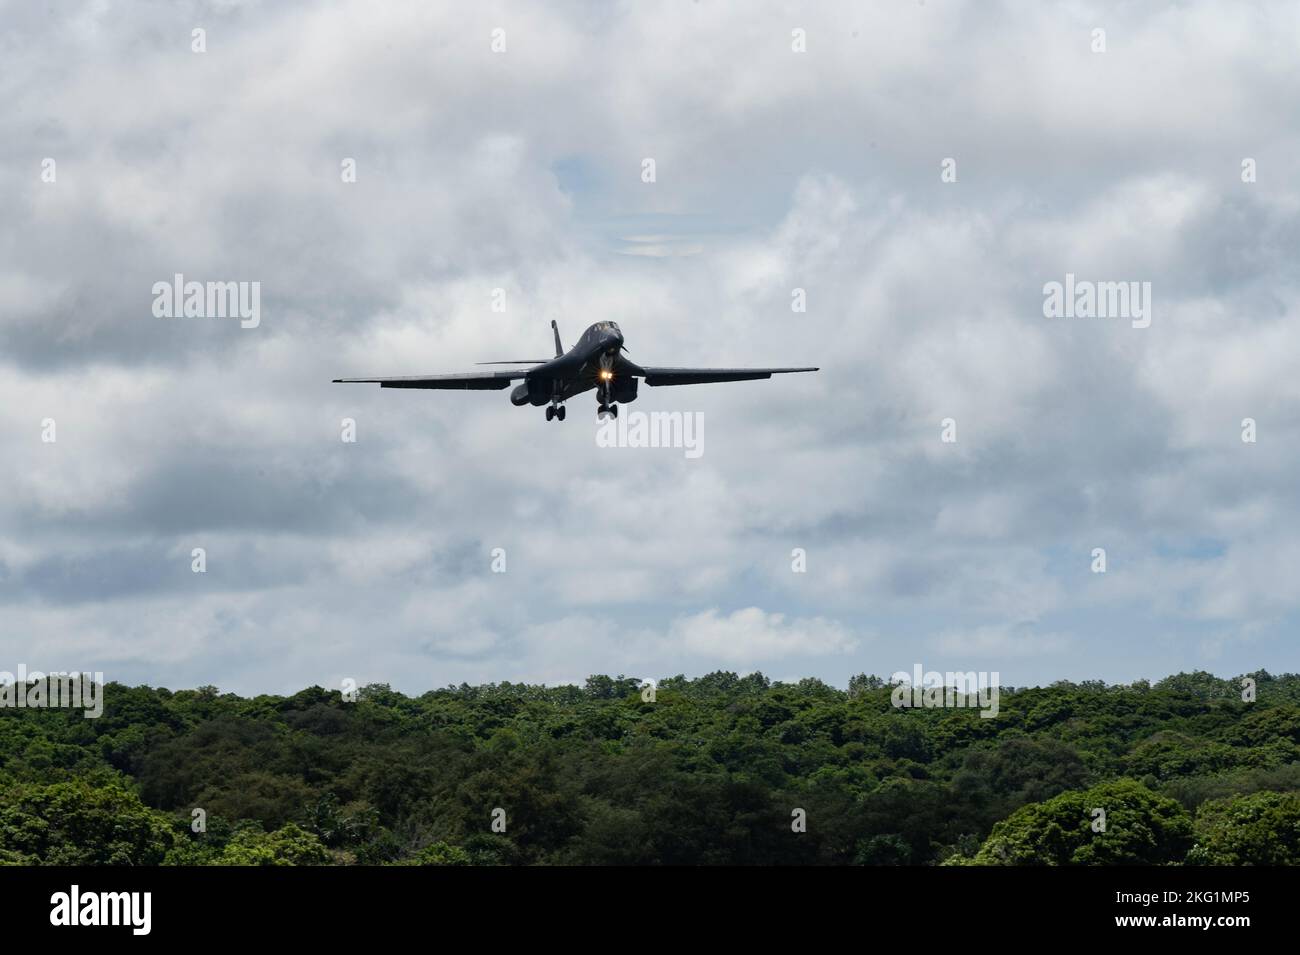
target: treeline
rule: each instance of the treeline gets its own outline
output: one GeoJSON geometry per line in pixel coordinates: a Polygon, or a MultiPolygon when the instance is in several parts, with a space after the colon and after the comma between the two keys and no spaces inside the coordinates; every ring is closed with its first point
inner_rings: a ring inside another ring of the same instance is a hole
{"type": "Polygon", "coordinates": [[[877,677],[855,676],[847,693],[812,678],[792,684],[723,672],[662,681],[649,701],[636,680],[594,676],[583,686],[463,685],[412,697],[372,684],[352,702],[316,686],[291,696],[240,697],[209,687],[180,691],[107,684],[103,717],[85,720],[78,710],[0,709],[0,861],[9,864],[912,864],[1289,864],[1300,860],[1300,675],[1250,674],[1256,698],[1243,701],[1242,682],[1197,672],[1123,687],[1094,682],[1002,691],[998,716],[985,720],[975,708],[901,709],[891,705],[891,689],[877,677]]]}

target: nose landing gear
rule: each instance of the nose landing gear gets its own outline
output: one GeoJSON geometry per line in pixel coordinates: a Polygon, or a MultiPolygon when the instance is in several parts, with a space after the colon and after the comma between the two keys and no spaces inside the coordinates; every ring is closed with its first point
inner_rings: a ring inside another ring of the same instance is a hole
{"type": "Polygon", "coordinates": [[[596,391],[596,395],[598,402],[597,415],[599,419],[603,420],[608,416],[614,418],[618,418],[618,406],[611,400],[610,389],[606,384],[602,383],[598,387],[596,391]]]}

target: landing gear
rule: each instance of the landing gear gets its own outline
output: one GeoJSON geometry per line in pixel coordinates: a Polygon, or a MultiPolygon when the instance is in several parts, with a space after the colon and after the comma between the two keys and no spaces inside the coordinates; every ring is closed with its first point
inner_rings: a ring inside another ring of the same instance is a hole
{"type": "Polygon", "coordinates": [[[597,415],[599,419],[618,418],[618,411],[617,406],[612,399],[612,386],[615,356],[612,352],[601,355],[599,359],[599,368],[596,395],[598,403],[597,415]]]}
{"type": "Polygon", "coordinates": [[[565,421],[566,411],[564,405],[556,405],[554,404],[546,408],[546,420],[550,421],[556,419],[560,421],[565,421]]]}

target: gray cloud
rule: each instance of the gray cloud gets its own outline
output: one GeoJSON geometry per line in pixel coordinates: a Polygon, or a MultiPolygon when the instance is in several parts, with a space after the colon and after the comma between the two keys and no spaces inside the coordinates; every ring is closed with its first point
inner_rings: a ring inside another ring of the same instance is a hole
{"type": "Polygon", "coordinates": [[[1100,675],[1117,680],[1189,668],[1294,670],[1297,602],[1285,574],[1297,529],[1297,251],[1300,247],[1300,80],[1293,68],[1298,12],[1289,4],[1168,6],[928,3],[923,5],[749,4],[483,6],[262,4],[5,7],[0,153],[0,658],[50,668],[103,667],[113,679],[277,691],[352,676],[415,690],[462,680],[571,680],[599,670],[652,675],[760,666],[845,681],[851,672],[984,665],[1015,683],[1100,675]],[[576,401],[561,426],[494,393],[419,394],[329,384],[334,376],[459,371],[475,362],[546,354],[552,317],[570,342],[591,321],[617,318],[635,360],[652,364],[821,364],[821,374],[730,386],[645,390],[634,408],[702,412],[706,454],[596,447],[594,407],[576,401]],[[188,278],[261,282],[262,324],[154,318],[151,287],[180,271],[188,278]],[[1042,317],[1042,286],[1069,273],[1095,280],[1152,282],[1153,323],[1042,317]],[[1095,546],[1108,548],[1108,574],[1088,572],[1095,546]],[[1240,442],[1241,418],[1258,419],[1258,444],[1240,442]],[[190,573],[191,548],[208,550],[208,573],[190,573]],[[194,26],[208,30],[208,53],[189,51],[194,26]],[[791,28],[807,30],[808,53],[790,52],[791,28]],[[1258,160],[1258,182],[1240,181],[1242,157],[1258,160]],[[958,182],[939,182],[943,158],[957,159],[958,182]],[[957,444],[938,440],[945,417],[957,419],[957,444]],[[339,441],[344,417],[357,420],[358,443],[339,441]],[[791,573],[792,549],[807,551],[808,573],[791,573]],[[488,49],[496,26],[507,30],[507,53],[488,49]],[[1088,48],[1096,26],[1107,29],[1107,53],[1088,48]],[[808,312],[790,311],[793,288],[807,291],[808,312]],[[357,183],[340,181],[343,159],[357,160],[357,183]],[[645,156],[658,163],[654,185],[639,178],[645,156]],[[43,158],[57,160],[57,182],[41,181],[43,158]],[[496,547],[507,551],[507,573],[490,572],[496,547]],[[57,422],[57,443],[40,441],[45,418],[57,422]]]}

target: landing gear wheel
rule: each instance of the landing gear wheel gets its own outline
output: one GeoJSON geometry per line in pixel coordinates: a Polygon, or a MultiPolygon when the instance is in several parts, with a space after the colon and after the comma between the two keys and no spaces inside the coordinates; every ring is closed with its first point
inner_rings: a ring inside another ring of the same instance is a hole
{"type": "Polygon", "coordinates": [[[612,418],[618,418],[618,406],[613,404],[608,406],[608,412],[612,418]]]}
{"type": "Polygon", "coordinates": [[[546,421],[552,421],[556,414],[556,410],[554,406],[548,406],[546,410],[546,421]]]}
{"type": "Polygon", "coordinates": [[[561,421],[564,421],[566,416],[566,408],[563,406],[559,406],[556,410],[556,418],[561,421]]]}

